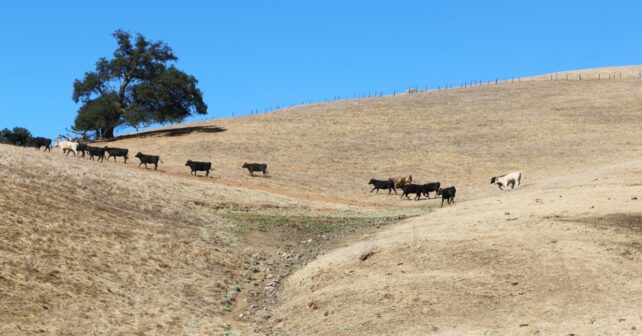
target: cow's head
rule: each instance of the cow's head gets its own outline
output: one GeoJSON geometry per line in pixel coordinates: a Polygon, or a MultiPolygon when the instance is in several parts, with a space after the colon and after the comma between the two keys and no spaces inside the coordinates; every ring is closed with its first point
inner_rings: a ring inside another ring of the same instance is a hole
{"type": "Polygon", "coordinates": [[[248,168],[248,163],[244,163],[242,167],[243,168],[248,168]]]}
{"type": "Polygon", "coordinates": [[[142,152],[138,152],[135,156],[137,158],[143,157],[141,156],[143,155],[142,152]]]}
{"type": "Polygon", "coordinates": [[[374,183],[375,179],[369,179],[371,180],[367,183],[369,184],[373,184],[374,186],[375,181],[374,183]]]}
{"type": "Polygon", "coordinates": [[[492,177],[491,180],[490,184],[495,184],[497,181],[497,177],[492,177]]]}
{"type": "Polygon", "coordinates": [[[191,166],[192,162],[192,160],[188,160],[185,165],[186,166],[191,166]]]}

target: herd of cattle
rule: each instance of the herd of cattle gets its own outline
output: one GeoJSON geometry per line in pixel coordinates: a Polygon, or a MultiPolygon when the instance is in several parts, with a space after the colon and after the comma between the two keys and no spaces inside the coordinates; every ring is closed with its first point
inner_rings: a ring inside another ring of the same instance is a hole
{"type": "MultiPolygon", "coordinates": [[[[90,160],[102,162],[111,158],[116,162],[118,157],[122,157],[125,164],[127,163],[129,150],[125,148],[118,148],[105,146],[103,147],[94,147],[82,142],[68,140],[57,140],[54,147],[60,148],[62,153],[67,156],[70,154],[82,158],[88,156],[90,160]]],[[[213,170],[211,162],[201,162],[188,160],[185,165],[190,168],[192,175],[197,175],[198,172],[205,172],[205,176],[209,177],[209,172],[213,170]]],[[[147,164],[154,165],[154,170],[158,170],[158,163],[164,163],[158,155],[150,155],[139,152],[134,157],[139,159],[139,166],[143,165],[148,168],[147,164]]],[[[262,172],[263,176],[268,175],[267,164],[259,163],[245,163],[242,168],[247,169],[252,177],[255,172],[262,172]]],[[[51,151],[51,147],[52,139],[38,138],[33,138],[32,143],[38,151],[44,146],[44,151],[51,151]]]]}
{"type": "Polygon", "coordinates": [[[441,182],[433,182],[422,184],[413,184],[413,179],[411,175],[407,176],[391,178],[384,180],[370,179],[369,184],[373,185],[371,192],[376,190],[378,194],[380,189],[388,190],[388,195],[392,192],[397,193],[396,189],[399,188],[402,190],[401,198],[403,199],[404,195],[408,200],[410,194],[415,194],[415,200],[420,200],[421,196],[423,195],[430,200],[430,192],[436,192],[435,198],[440,195],[442,198],[442,208],[445,200],[450,205],[454,200],[456,192],[456,188],[453,186],[441,189],[441,182]]]}
{"type": "MultiPolygon", "coordinates": [[[[413,179],[410,174],[409,176],[396,177],[385,180],[370,179],[369,184],[374,186],[370,192],[376,191],[378,195],[380,189],[388,190],[388,196],[393,192],[397,194],[396,188],[402,189],[401,199],[405,196],[408,200],[410,194],[415,194],[415,200],[420,200],[422,195],[430,200],[430,192],[435,192],[435,198],[442,196],[442,208],[445,200],[448,204],[455,203],[456,187],[452,186],[445,188],[441,188],[441,182],[433,182],[422,184],[413,184],[413,179]]],[[[510,173],[505,175],[492,177],[490,183],[498,185],[500,190],[505,191],[509,185],[513,189],[521,184],[522,173],[518,171],[510,173]]]]}
{"type": "MultiPolygon", "coordinates": [[[[422,195],[430,199],[430,192],[435,192],[435,198],[441,195],[442,199],[441,207],[446,202],[450,204],[455,202],[456,188],[452,186],[443,189],[440,182],[433,182],[422,184],[413,184],[413,179],[411,175],[399,177],[389,178],[385,180],[370,179],[369,184],[373,186],[371,193],[376,190],[378,195],[380,189],[388,190],[389,195],[393,192],[397,195],[397,187],[402,190],[401,198],[405,197],[410,200],[409,194],[415,194],[415,200],[420,200],[422,195]]],[[[95,159],[100,162],[113,157],[115,162],[118,157],[122,157],[125,164],[127,163],[129,150],[125,148],[103,147],[94,147],[87,144],[69,140],[56,140],[55,147],[60,148],[63,154],[67,155],[71,154],[84,158],[88,154],[91,161],[95,159]]],[[[492,177],[490,183],[498,185],[500,190],[506,191],[509,186],[513,189],[521,184],[522,173],[518,171],[503,175],[492,177]]],[[[190,167],[191,174],[196,176],[198,172],[205,172],[205,176],[209,177],[209,172],[213,170],[211,162],[201,162],[189,160],[184,165],[190,167]]],[[[165,163],[156,155],[149,155],[139,152],[134,156],[139,159],[139,166],[144,165],[146,169],[148,164],[154,164],[154,170],[158,169],[158,163],[165,163]]],[[[261,172],[265,177],[268,173],[267,164],[259,163],[246,163],[241,167],[248,170],[251,176],[254,176],[254,172],[261,172]]],[[[37,137],[32,139],[32,143],[37,150],[42,149],[51,151],[51,139],[37,137]]]]}

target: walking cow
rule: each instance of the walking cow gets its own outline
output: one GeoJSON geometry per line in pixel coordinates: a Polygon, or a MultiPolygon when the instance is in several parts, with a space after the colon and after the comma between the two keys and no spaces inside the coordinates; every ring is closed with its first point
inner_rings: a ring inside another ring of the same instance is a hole
{"type": "Polygon", "coordinates": [[[522,173],[519,171],[515,171],[517,172],[512,172],[508,174],[491,178],[491,184],[497,184],[500,190],[507,191],[507,187],[511,184],[511,190],[520,185],[522,177],[522,173]]]}
{"type": "Polygon", "coordinates": [[[211,170],[211,166],[212,166],[211,162],[200,162],[189,160],[188,160],[185,165],[185,166],[189,166],[191,170],[191,174],[195,175],[196,176],[198,171],[205,171],[205,176],[208,177],[211,170]]]}
{"type": "Polygon", "coordinates": [[[244,163],[242,167],[248,169],[249,172],[252,177],[253,175],[254,177],[253,172],[262,172],[263,176],[264,176],[268,173],[267,168],[267,164],[257,163],[244,163]]]}
{"type": "Polygon", "coordinates": [[[39,137],[37,137],[32,140],[32,142],[34,146],[38,151],[42,147],[44,147],[44,151],[48,151],[51,152],[51,146],[52,140],[47,138],[39,137]]]}
{"type": "Polygon", "coordinates": [[[141,152],[139,152],[134,156],[140,160],[139,167],[144,164],[146,169],[147,168],[147,164],[154,164],[154,170],[157,170],[158,166],[158,162],[164,163],[160,158],[159,156],[150,155],[146,155],[141,152]]]}

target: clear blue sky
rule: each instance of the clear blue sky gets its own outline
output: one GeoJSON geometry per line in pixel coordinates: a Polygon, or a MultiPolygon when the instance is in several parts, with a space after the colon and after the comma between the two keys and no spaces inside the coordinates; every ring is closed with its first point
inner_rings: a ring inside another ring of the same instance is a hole
{"type": "Polygon", "coordinates": [[[78,107],[71,99],[73,81],[93,69],[98,57],[110,57],[116,45],[111,33],[119,28],[170,44],[179,59],[177,67],[197,77],[209,110],[208,118],[225,117],[277,105],[378,91],[460,83],[474,79],[487,79],[538,74],[566,70],[642,63],[642,1],[350,1],[141,1],[27,1],[4,2],[0,11],[0,127],[27,126],[34,134],[53,137],[72,124],[78,107]]]}

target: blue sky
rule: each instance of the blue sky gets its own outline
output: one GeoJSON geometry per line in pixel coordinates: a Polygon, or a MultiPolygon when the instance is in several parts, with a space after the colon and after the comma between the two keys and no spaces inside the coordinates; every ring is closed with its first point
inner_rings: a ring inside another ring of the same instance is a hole
{"type": "Polygon", "coordinates": [[[197,78],[210,112],[207,118],[227,117],[278,105],[372,92],[399,90],[412,86],[433,87],[473,80],[521,76],[584,68],[639,64],[642,53],[642,2],[638,1],[322,1],[127,1],[112,0],[103,2],[79,1],[15,1],[3,3],[0,13],[0,127],[27,126],[34,134],[53,137],[72,124],[78,107],[71,99],[73,81],[93,69],[98,57],[111,57],[116,43],[111,35],[117,28],[140,33],[153,40],[162,40],[171,46],[179,59],[177,67],[197,78]]]}

